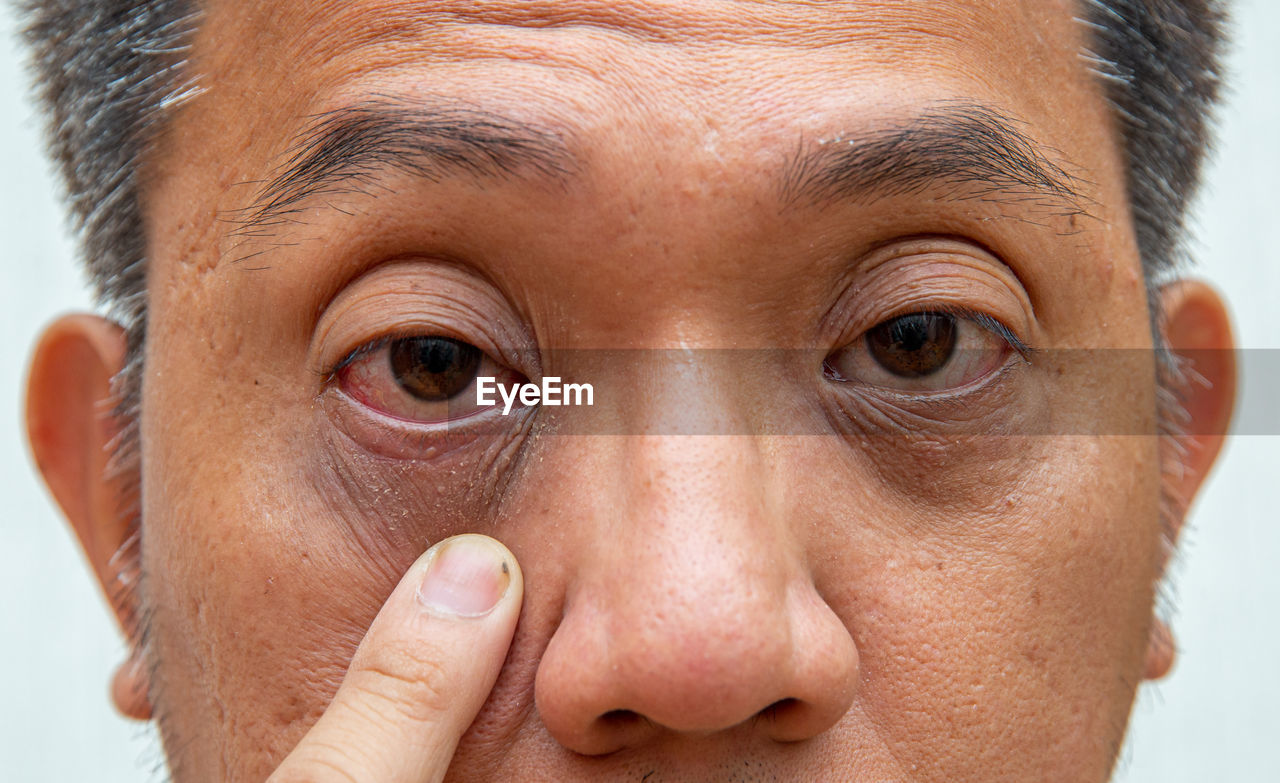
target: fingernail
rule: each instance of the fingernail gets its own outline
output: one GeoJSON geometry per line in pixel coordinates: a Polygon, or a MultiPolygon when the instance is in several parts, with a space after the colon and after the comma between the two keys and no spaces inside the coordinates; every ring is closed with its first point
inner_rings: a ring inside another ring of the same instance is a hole
{"type": "Polygon", "coordinates": [[[446,540],[436,545],[438,549],[429,563],[427,573],[418,591],[418,599],[425,606],[435,611],[462,617],[480,617],[490,612],[506,592],[511,579],[505,551],[486,537],[477,535],[461,535],[446,540]]]}

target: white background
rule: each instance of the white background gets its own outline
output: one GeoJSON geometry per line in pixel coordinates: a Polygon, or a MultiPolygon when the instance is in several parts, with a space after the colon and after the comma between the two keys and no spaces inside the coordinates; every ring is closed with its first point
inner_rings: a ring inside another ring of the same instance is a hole
{"type": "MultiPolygon", "coordinates": [[[[7,781],[149,781],[163,778],[157,744],[149,729],[116,717],[108,702],[108,677],[125,650],[71,537],[32,470],[21,427],[22,379],[36,333],[55,315],[88,305],[39,138],[39,126],[29,101],[9,3],[0,3],[0,323],[0,480],[9,493],[0,515],[0,776],[7,781]]],[[[1232,441],[1195,510],[1174,571],[1174,627],[1182,652],[1171,678],[1141,691],[1116,783],[1280,781],[1280,756],[1274,748],[1280,733],[1280,666],[1276,660],[1280,637],[1275,621],[1280,595],[1280,525],[1275,524],[1280,495],[1280,437],[1241,436],[1232,441]]],[[[1232,96],[1222,116],[1219,150],[1198,215],[1200,273],[1222,289],[1234,308],[1238,342],[1245,348],[1280,349],[1280,319],[1273,321],[1280,296],[1280,236],[1273,236],[1280,197],[1280,2],[1253,0],[1237,4],[1232,96]]],[[[1247,421],[1276,420],[1267,410],[1280,390],[1251,356],[1245,358],[1247,421]]]]}

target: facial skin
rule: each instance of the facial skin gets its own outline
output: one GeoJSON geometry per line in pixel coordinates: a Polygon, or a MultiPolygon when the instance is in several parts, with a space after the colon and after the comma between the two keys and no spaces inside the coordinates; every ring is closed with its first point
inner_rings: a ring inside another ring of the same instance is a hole
{"type": "MultiPolygon", "coordinates": [[[[521,622],[498,682],[454,757],[449,780],[719,780],[1104,781],[1111,771],[1138,681],[1168,669],[1171,645],[1151,609],[1171,534],[1214,457],[1230,407],[1233,371],[1227,360],[1202,368],[1214,385],[1185,396],[1195,433],[1184,466],[1171,478],[1155,436],[1154,363],[1150,349],[1149,311],[1108,110],[1078,55],[1085,36],[1069,2],[593,3],[211,2],[191,58],[205,92],[178,110],[147,171],[150,311],[140,438],[141,582],[114,602],[128,631],[144,616],[148,643],[120,677],[118,701],[135,714],[155,710],[176,780],[259,780],[269,774],[325,709],[366,629],[405,569],[433,542],[466,531],[498,537],[519,559],[526,586],[521,622]],[[520,374],[595,381],[598,409],[526,411],[479,428],[415,426],[370,409],[334,369],[360,347],[407,335],[442,335],[473,344],[520,374]],[[364,167],[357,186],[336,174],[283,212],[263,209],[264,193],[319,122],[352,107],[422,121],[477,122],[525,151],[483,166],[364,167]],[[1053,198],[1024,183],[935,179],[896,187],[796,189],[804,170],[913,127],[918,138],[956,114],[996,116],[1035,146],[1029,158],[1076,190],[1053,198]],[[865,362],[859,337],[880,323],[920,310],[956,312],[977,345],[1001,358],[944,399],[833,381],[824,355],[865,362]],[[1025,360],[972,318],[1000,323],[1033,350],[1025,360]]],[[[131,477],[97,478],[111,422],[74,434],[122,361],[118,332],[85,319],[61,324],[47,337],[33,369],[33,439],[38,460],[105,583],[113,585],[130,518],[119,511],[131,477]]],[[[1226,315],[1207,288],[1187,284],[1165,289],[1166,329],[1178,348],[1228,348],[1226,315]]]]}

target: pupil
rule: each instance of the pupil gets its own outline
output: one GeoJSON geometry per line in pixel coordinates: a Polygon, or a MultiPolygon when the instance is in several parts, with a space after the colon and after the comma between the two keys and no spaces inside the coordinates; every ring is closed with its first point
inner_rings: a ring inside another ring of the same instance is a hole
{"type": "Polygon", "coordinates": [[[921,377],[937,371],[944,367],[954,351],[956,343],[956,318],[944,313],[925,312],[905,315],[878,325],[867,333],[868,348],[873,358],[886,370],[901,377],[921,377]]]}
{"type": "Polygon", "coordinates": [[[415,337],[393,341],[389,350],[391,370],[396,382],[409,394],[426,401],[441,401],[449,399],[466,389],[475,378],[481,355],[480,350],[472,345],[445,337],[415,337]]]}

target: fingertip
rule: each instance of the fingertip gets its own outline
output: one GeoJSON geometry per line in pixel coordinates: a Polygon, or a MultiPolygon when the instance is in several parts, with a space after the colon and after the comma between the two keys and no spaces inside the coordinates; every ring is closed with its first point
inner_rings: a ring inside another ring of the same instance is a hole
{"type": "Polygon", "coordinates": [[[424,573],[416,594],[420,604],[429,611],[451,617],[476,618],[485,616],[504,603],[518,602],[522,596],[523,581],[519,565],[510,550],[497,540],[481,534],[461,534],[438,542],[423,557],[424,573]]]}

